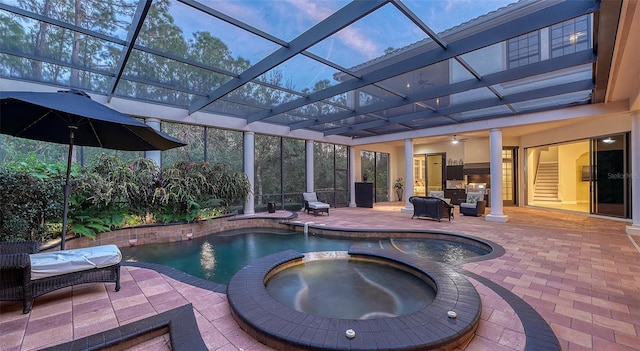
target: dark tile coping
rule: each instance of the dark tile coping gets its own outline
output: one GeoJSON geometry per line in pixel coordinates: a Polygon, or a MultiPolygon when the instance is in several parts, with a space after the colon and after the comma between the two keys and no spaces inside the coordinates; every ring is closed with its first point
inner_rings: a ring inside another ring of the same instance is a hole
{"type": "Polygon", "coordinates": [[[440,350],[453,349],[471,338],[479,323],[481,308],[480,296],[471,283],[462,275],[454,271],[448,266],[397,252],[354,247],[347,252],[353,256],[363,256],[380,262],[403,266],[417,275],[427,276],[435,283],[437,292],[433,302],[421,310],[397,317],[364,320],[340,319],[309,315],[292,309],[275,300],[266,290],[264,282],[270,271],[283,264],[302,259],[304,255],[291,249],[255,260],[240,270],[230,281],[227,290],[227,296],[232,315],[241,328],[257,340],[278,350],[422,350],[436,348],[440,350]],[[356,337],[352,339],[346,338],[346,329],[355,329],[356,337]],[[451,320],[446,313],[452,310],[458,314],[457,318],[451,320]]]}
{"type": "MultiPolygon", "coordinates": [[[[523,325],[526,339],[525,351],[541,350],[552,351],[560,350],[559,341],[548,324],[531,306],[507,289],[488,279],[466,270],[456,267],[452,268],[457,271],[478,281],[492,290],[512,307],[523,325]]],[[[122,265],[151,269],[177,280],[198,287],[220,293],[226,293],[227,286],[195,277],[173,268],[158,264],[142,262],[123,262],[122,265]]],[[[503,247],[490,241],[468,235],[440,231],[418,230],[410,231],[402,230],[405,232],[409,232],[421,235],[425,234],[446,235],[446,239],[469,238],[486,243],[493,248],[491,253],[458,263],[459,264],[473,261],[486,260],[502,256],[505,251],[503,247]]],[[[341,228],[327,228],[323,225],[318,228],[335,231],[334,237],[341,231],[371,232],[371,230],[357,230],[341,228]]],[[[397,230],[376,230],[381,233],[398,232],[397,230]]],[[[282,224],[296,227],[298,223],[286,222],[282,224]]],[[[416,238],[424,238],[424,236],[416,236],[416,238]]],[[[300,227],[305,226],[301,223],[300,227]]]]}
{"type": "Polygon", "coordinates": [[[524,351],[536,351],[540,350],[549,351],[561,351],[561,347],[558,339],[549,325],[536,310],[509,290],[490,280],[479,275],[460,268],[454,268],[455,270],[476,280],[492,290],[509,304],[518,316],[523,326],[526,338],[526,342],[524,351]]]}
{"type": "Polygon", "coordinates": [[[193,311],[192,305],[188,304],[147,318],[96,334],[44,349],[46,351],[95,350],[100,350],[110,347],[114,347],[119,344],[129,342],[148,334],[158,332],[162,336],[162,329],[169,329],[171,349],[175,351],[183,351],[204,350],[208,349],[201,337],[193,311]]]}

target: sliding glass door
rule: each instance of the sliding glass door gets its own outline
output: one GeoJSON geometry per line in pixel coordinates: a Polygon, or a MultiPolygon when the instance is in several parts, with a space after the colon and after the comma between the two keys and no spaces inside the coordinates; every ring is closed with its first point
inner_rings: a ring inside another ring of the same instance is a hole
{"type": "Polygon", "coordinates": [[[592,139],[591,146],[592,165],[591,174],[591,187],[592,191],[591,212],[597,214],[620,217],[628,217],[629,182],[627,175],[628,165],[627,145],[628,141],[626,134],[618,134],[609,136],[592,139]]]}
{"type": "Polygon", "coordinates": [[[361,171],[363,182],[373,182],[373,196],[374,202],[386,202],[390,200],[389,193],[390,188],[389,179],[389,154],[385,153],[368,151],[361,151],[361,171]]]}

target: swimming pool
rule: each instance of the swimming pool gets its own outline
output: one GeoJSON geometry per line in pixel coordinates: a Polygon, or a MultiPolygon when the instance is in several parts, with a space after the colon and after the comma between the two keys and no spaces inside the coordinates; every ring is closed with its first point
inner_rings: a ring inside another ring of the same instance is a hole
{"type": "Polygon", "coordinates": [[[191,240],[129,247],[121,249],[124,259],[128,261],[148,262],[169,266],[194,276],[222,284],[227,284],[233,275],[250,262],[277,252],[289,249],[301,252],[334,251],[346,251],[353,246],[399,250],[443,263],[455,263],[462,259],[484,255],[489,252],[477,247],[463,243],[439,239],[372,239],[346,239],[330,237],[307,235],[294,231],[253,228],[208,235],[191,240]]]}

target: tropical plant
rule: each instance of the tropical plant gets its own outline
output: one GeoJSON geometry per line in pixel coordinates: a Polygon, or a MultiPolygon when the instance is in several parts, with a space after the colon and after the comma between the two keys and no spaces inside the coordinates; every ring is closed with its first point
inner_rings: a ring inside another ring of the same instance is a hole
{"type": "MultiPolygon", "coordinates": [[[[245,173],[231,172],[231,166],[224,164],[211,165],[205,162],[181,162],[161,173],[153,161],[141,158],[125,162],[113,154],[101,154],[96,156],[94,161],[81,171],[73,166],[69,204],[68,225],[73,233],[93,238],[98,233],[150,221],[168,222],[200,220],[224,214],[231,206],[244,203],[252,188],[245,173]]],[[[1,240],[16,240],[43,239],[59,235],[62,229],[59,223],[62,216],[62,189],[66,166],[62,163],[48,163],[39,161],[32,155],[23,160],[3,163],[0,169],[0,220],[1,240]]]]}
{"type": "Polygon", "coordinates": [[[242,173],[230,173],[228,165],[220,164],[214,165],[204,162],[180,162],[173,167],[163,171],[160,186],[155,189],[154,198],[155,209],[154,214],[158,220],[163,222],[184,221],[189,222],[222,213],[222,208],[244,201],[250,192],[250,184],[247,177],[242,173]]]}

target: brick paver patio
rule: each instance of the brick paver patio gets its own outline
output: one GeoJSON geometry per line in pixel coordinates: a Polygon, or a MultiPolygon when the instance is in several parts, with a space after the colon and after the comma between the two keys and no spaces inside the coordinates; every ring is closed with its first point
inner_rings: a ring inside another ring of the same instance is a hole
{"type": "MultiPolygon", "coordinates": [[[[471,235],[490,240],[503,246],[507,254],[495,259],[465,264],[459,267],[489,280],[507,289],[534,308],[553,329],[563,350],[640,350],[640,237],[627,236],[624,229],[629,222],[528,208],[506,207],[505,212],[510,218],[509,223],[492,223],[480,218],[462,216],[457,213],[451,222],[409,218],[410,214],[400,213],[401,203],[378,204],[373,208],[347,208],[331,209],[330,216],[299,213],[297,220],[335,227],[366,229],[430,229],[471,235]]],[[[37,298],[31,314],[23,315],[21,302],[0,302],[0,343],[2,350],[35,350],[80,338],[123,325],[181,306],[192,303],[200,333],[209,350],[269,350],[239,329],[230,314],[225,295],[186,284],[149,269],[126,266],[122,268],[122,290],[113,292],[113,284],[88,284],[60,290],[37,298]]],[[[495,291],[476,280],[470,279],[481,295],[483,307],[480,324],[475,336],[463,350],[525,350],[527,346],[523,326],[516,311],[495,291]]],[[[167,335],[147,341],[132,348],[136,350],[168,350],[167,335]]],[[[289,212],[277,211],[275,216],[286,216],[289,212]]]]}

